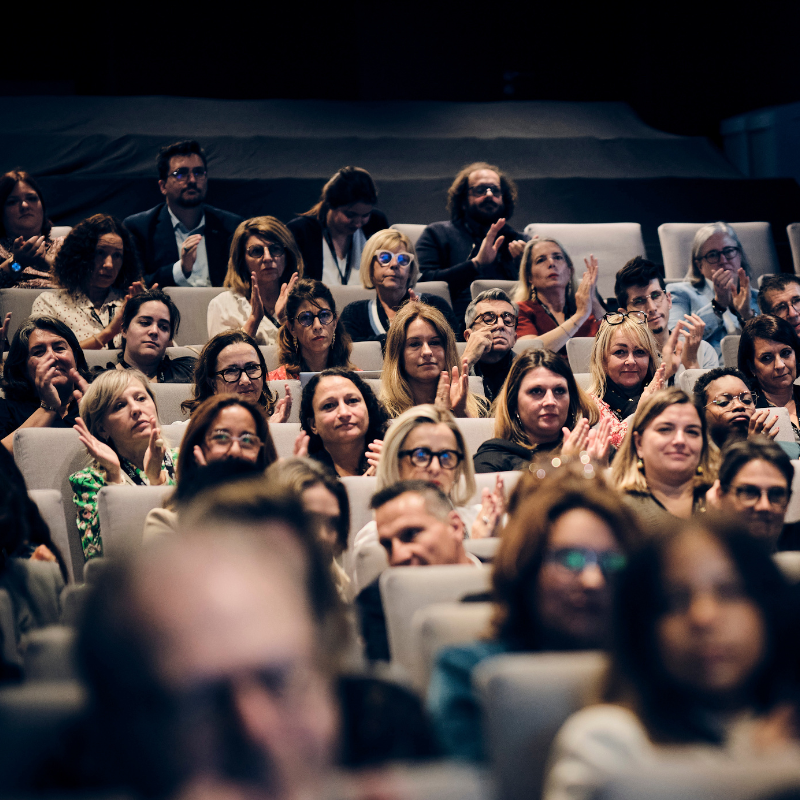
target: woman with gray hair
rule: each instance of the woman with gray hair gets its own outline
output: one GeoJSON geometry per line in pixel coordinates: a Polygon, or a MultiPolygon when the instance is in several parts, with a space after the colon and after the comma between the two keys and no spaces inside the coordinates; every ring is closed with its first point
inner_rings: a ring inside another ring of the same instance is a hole
{"type": "Polygon", "coordinates": [[[670,329],[687,315],[696,314],[705,324],[704,337],[721,356],[721,341],[726,335],[739,333],[747,320],[759,314],[757,299],[758,292],[750,286],[751,269],[738,236],[730,225],[720,221],[703,226],[696,233],[693,241],[688,271],[684,282],[671,284],[669,289],[672,300],[670,316],[670,329]]]}

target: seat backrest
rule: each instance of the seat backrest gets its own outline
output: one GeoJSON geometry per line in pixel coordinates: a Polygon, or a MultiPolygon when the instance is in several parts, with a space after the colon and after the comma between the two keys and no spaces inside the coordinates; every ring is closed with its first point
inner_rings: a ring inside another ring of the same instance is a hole
{"type": "Polygon", "coordinates": [[[498,795],[506,800],[539,800],[548,754],[554,737],[567,718],[583,706],[588,692],[600,677],[607,663],[606,655],[598,652],[559,653],[511,654],[489,659],[478,666],[473,676],[473,684],[481,700],[485,723],[486,747],[497,783],[498,795]]]}
{"type": "Polygon", "coordinates": [[[538,234],[540,238],[553,238],[561,243],[572,260],[577,278],[584,273],[584,260],[593,254],[597,259],[599,267],[597,290],[604,299],[613,297],[616,274],[631,258],[646,255],[640,224],[632,222],[615,223],[569,224],[533,223],[525,227],[525,233],[531,236],[538,234]]]}
{"type": "MultiPolygon", "coordinates": [[[[771,232],[771,228],[769,222],[739,222],[731,224],[741,243],[752,271],[752,284],[755,288],[759,276],[781,272],[771,232]]],[[[687,273],[690,263],[692,243],[696,232],[707,223],[664,223],[657,228],[661,246],[666,279],[683,279],[687,273]]]]}
{"type": "Polygon", "coordinates": [[[567,354],[570,366],[574,373],[590,373],[590,368],[591,354],[595,341],[595,337],[575,337],[567,341],[567,354]]]}
{"type": "Polygon", "coordinates": [[[337,313],[340,315],[346,306],[351,303],[362,300],[370,300],[376,297],[376,291],[373,289],[367,289],[361,286],[357,272],[354,272],[351,278],[354,282],[349,285],[341,285],[331,284],[329,287],[335,303],[337,313]]]}
{"type": "Polygon", "coordinates": [[[466,595],[479,593],[489,589],[491,570],[487,566],[461,565],[448,566],[390,567],[381,574],[379,585],[386,621],[389,646],[392,660],[411,672],[414,667],[414,656],[412,652],[411,619],[418,609],[437,602],[458,601],[466,595]]]}
{"type": "Polygon", "coordinates": [[[299,413],[302,395],[302,388],[300,380],[288,380],[286,381],[269,381],[268,386],[273,393],[276,393],[279,400],[285,396],[285,388],[288,383],[292,398],[292,405],[288,421],[294,423],[299,423],[300,419],[299,413]]]}
{"type": "Polygon", "coordinates": [[[792,483],[792,491],[790,500],[785,513],[785,523],[791,523],[800,521],[800,461],[793,461],[794,473],[794,477],[792,483]]]}
{"type": "Polygon", "coordinates": [[[800,275],[800,223],[792,223],[787,226],[787,233],[791,251],[795,274],[800,275]]]}
{"type": "Polygon", "coordinates": [[[574,377],[577,385],[585,391],[588,391],[591,385],[592,381],[592,375],[588,371],[583,373],[574,373],[574,377]]]}
{"type": "Polygon", "coordinates": [[[374,581],[388,566],[388,557],[386,549],[380,544],[376,542],[370,542],[360,547],[352,557],[353,570],[351,577],[353,584],[354,597],[374,581]]]}
{"type": "Polygon", "coordinates": [[[738,354],[741,335],[726,335],[721,341],[722,366],[727,367],[738,368],[738,354]]]}
{"type": "Polygon", "coordinates": [[[87,365],[90,370],[96,368],[105,369],[109,363],[116,365],[120,351],[119,349],[102,349],[98,350],[83,350],[84,357],[86,358],[87,365]]]}
{"type": "Polygon", "coordinates": [[[503,478],[504,490],[507,500],[513,490],[522,474],[520,471],[507,471],[509,472],[481,473],[475,475],[476,489],[475,493],[468,503],[473,504],[481,504],[482,490],[487,487],[492,492],[495,487],[498,475],[503,478]]]}
{"type": "Polygon", "coordinates": [[[773,554],[773,558],[786,580],[792,583],[800,583],[800,551],[782,551],[773,554]]]}
{"type": "Polygon", "coordinates": [[[472,456],[474,456],[481,444],[489,439],[494,438],[494,426],[495,422],[494,418],[457,418],[456,422],[464,438],[468,453],[472,456]]]}
{"type": "Polygon", "coordinates": [[[351,551],[354,535],[372,520],[373,515],[370,506],[371,499],[376,490],[376,478],[372,476],[353,476],[340,479],[347,491],[350,508],[350,530],[348,550],[351,551]]]}
{"type": "Polygon", "coordinates": [[[301,429],[299,423],[286,422],[279,424],[270,424],[269,429],[277,454],[279,458],[289,458],[293,456],[295,441],[301,429]]]}
{"type": "Polygon", "coordinates": [[[397,223],[390,226],[391,228],[399,231],[408,237],[413,245],[415,246],[422,233],[427,226],[423,224],[397,223]]]}
{"type": "Polygon", "coordinates": [[[774,407],[769,409],[769,418],[778,417],[778,433],[774,440],[777,442],[795,442],[794,431],[788,410],[784,407],[774,407]]]}
{"type": "Polygon", "coordinates": [[[50,232],[50,237],[54,239],[62,236],[66,237],[72,230],[72,226],[52,226],[50,232]]]}
{"type": "Polygon", "coordinates": [[[694,386],[697,380],[704,374],[710,370],[703,369],[687,369],[682,372],[679,378],[680,388],[692,397],[694,390],[694,386]]]}
{"type": "MultiPolygon", "coordinates": [[[[47,525],[53,542],[59,550],[65,561],[68,575],[68,582],[73,583],[75,579],[73,562],[71,557],[70,542],[67,527],[67,517],[62,494],[58,489],[29,490],[29,495],[36,504],[42,517],[47,525]]],[[[69,513],[74,516],[74,505],[70,502],[69,513]]]]}
{"type": "Polygon", "coordinates": [[[279,364],[278,347],[277,345],[259,345],[259,349],[264,356],[268,371],[272,371],[278,368],[279,364]]]}
{"type": "Polygon", "coordinates": [[[175,339],[176,344],[185,346],[196,345],[204,345],[208,340],[207,312],[209,304],[214,297],[227,290],[222,287],[168,287],[164,290],[173,300],[181,313],[181,321],[178,333],[175,339]]]}
{"type": "MultiPolygon", "coordinates": [[[[471,393],[476,395],[485,396],[485,389],[483,383],[483,379],[479,376],[470,375],[469,378],[469,388],[471,393]]],[[[378,378],[368,378],[364,381],[371,386],[377,398],[380,396],[381,386],[382,381],[378,378]]]]}
{"type": "Polygon", "coordinates": [[[188,414],[184,414],[180,407],[182,402],[191,398],[193,393],[191,384],[163,383],[151,383],[150,385],[155,395],[159,419],[162,424],[169,424],[188,419],[188,414]]]}
{"type": "Polygon", "coordinates": [[[31,289],[11,288],[9,289],[0,289],[0,321],[5,318],[6,313],[11,311],[12,315],[8,331],[9,344],[21,324],[31,313],[33,302],[43,291],[52,291],[45,289],[31,289]]]}
{"type": "Polygon", "coordinates": [[[491,289],[500,289],[505,292],[508,296],[512,298],[519,281],[502,280],[477,279],[471,283],[470,287],[471,297],[473,299],[482,292],[491,289]]]}
{"type": "Polygon", "coordinates": [[[484,563],[492,563],[500,543],[500,537],[492,537],[488,538],[468,539],[464,540],[464,547],[466,551],[477,557],[484,563]]]}
{"type": "Polygon", "coordinates": [[[380,343],[376,341],[364,341],[360,342],[354,342],[351,357],[352,364],[363,370],[382,370],[383,364],[383,356],[380,343]]]}
{"type": "Polygon", "coordinates": [[[170,486],[105,486],[98,494],[98,510],[103,543],[104,558],[119,558],[134,555],[141,546],[144,522],[150,510],[161,507],[165,499],[175,488],[170,486]]]}
{"type": "Polygon", "coordinates": [[[443,299],[452,307],[452,301],[449,286],[446,281],[427,281],[425,282],[418,282],[414,288],[417,295],[425,294],[434,295],[443,299]]]}
{"type": "Polygon", "coordinates": [[[62,625],[51,625],[33,630],[25,636],[24,671],[26,681],[78,680],[79,676],[75,655],[75,645],[77,633],[74,627],[62,625]]]}

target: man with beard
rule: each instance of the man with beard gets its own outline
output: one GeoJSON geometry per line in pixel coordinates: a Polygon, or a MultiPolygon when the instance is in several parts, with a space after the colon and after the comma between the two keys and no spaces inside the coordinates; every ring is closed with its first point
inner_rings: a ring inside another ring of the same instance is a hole
{"type": "Polygon", "coordinates": [[[784,274],[764,276],[759,288],[758,301],[761,312],[782,318],[791,324],[796,333],[800,336],[800,278],[794,275],[784,274]]]}
{"type": "Polygon", "coordinates": [[[226,272],[232,235],[242,218],[237,215],[206,205],[207,181],[207,158],[198,141],[186,140],[163,147],[157,159],[160,191],[167,201],[151,209],[131,216],[124,220],[124,224],[133,235],[149,286],[222,286],[226,272]]]}
{"type": "Polygon", "coordinates": [[[442,280],[448,282],[456,317],[461,320],[470,301],[470,284],[477,279],[518,280],[519,258],[528,238],[505,223],[513,214],[517,193],[516,184],[495,166],[481,162],[467,165],[456,177],[448,192],[448,207],[452,220],[433,223],[424,230],[416,245],[416,249],[423,281],[442,280]]]}

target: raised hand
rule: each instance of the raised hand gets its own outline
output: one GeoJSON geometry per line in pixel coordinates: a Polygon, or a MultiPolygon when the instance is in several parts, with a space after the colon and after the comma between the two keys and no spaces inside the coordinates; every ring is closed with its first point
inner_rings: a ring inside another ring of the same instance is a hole
{"type": "Polygon", "coordinates": [[[420,297],[411,287],[408,291],[408,298],[410,302],[421,302],[420,297]]]}
{"type": "Polygon", "coordinates": [[[195,445],[193,449],[193,454],[195,461],[198,466],[203,467],[207,466],[207,461],[201,447],[199,445],[195,445]]]}
{"type": "Polygon", "coordinates": [[[12,312],[7,312],[4,318],[2,326],[0,329],[0,355],[2,353],[8,340],[8,332],[12,316],[12,312]]]}
{"type": "Polygon", "coordinates": [[[725,308],[729,308],[732,303],[735,290],[734,279],[730,272],[727,269],[722,268],[715,270],[712,274],[712,281],[714,289],[716,302],[725,308]]]}
{"type": "Polygon", "coordinates": [[[743,319],[750,319],[753,315],[751,301],[750,280],[744,269],[740,267],[738,271],[738,289],[734,289],[732,297],[732,303],[734,308],[743,319]]]}
{"type": "Polygon", "coordinates": [[[698,357],[699,348],[703,340],[703,336],[706,325],[700,317],[695,314],[686,314],[681,322],[684,334],[684,348],[682,358],[682,363],[686,369],[695,369],[700,368],[698,357]]]}
{"type": "Polygon", "coordinates": [[[588,420],[584,419],[579,420],[571,432],[567,427],[562,428],[563,442],[561,452],[562,456],[577,456],[587,449],[589,432],[590,428],[588,420]]]}
{"type": "Polygon", "coordinates": [[[296,439],[294,445],[293,455],[296,457],[308,457],[308,449],[310,441],[310,436],[301,430],[296,439]]]}
{"type": "Polygon", "coordinates": [[[275,305],[274,314],[277,320],[282,324],[285,320],[285,312],[288,296],[295,287],[299,279],[299,275],[296,271],[290,278],[289,282],[281,287],[280,293],[275,305]]]}
{"type": "Polygon", "coordinates": [[[670,334],[662,354],[662,365],[665,366],[664,379],[666,382],[676,373],[682,362],[682,357],[685,345],[683,340],[679,338],[683,328],[684,322],[680,320],[670,334]]]}
{"type": "Polygon", "coordinates": [[[285,396],[276,403],[274,411],[269,420],[269,424],[278,424],[288,422],[291,412],[293,400],[289,385],[285,383],[285,396]]]}
{"type": "Polygon", "coordinates": [[[64,406],[57,389],[52,383],[60,364],[53,353],[49,353],[40,359],[36,367],[36,371],[34,377],[34,383],[37,397],[51,410],[59,410],[64,406]]]}
{"type": "Polygon", "coordinates": [[[598,320],[603,314],[595,308],[596,300],[596,288],[599,272],[599,266],[597,260],[592,254],[588,259],[584,259],[586,270],[582,276],[575,294],[576,304],[576,312],[580,324],[586,321],[591,313],[599,314],[598,320]]]}
{"type": "Polygon", "coordinates": [[[78,418],[73,428],[78,434],[79,440],[86,448],[89,454],[106,472],[107,483],[112,484],[122,483],[120,462],[117,454],[110,446],[93,436],[82,419],[78,418]]]}
{"type": "Polygon", "coordinates": [[[149,481],[150,485],[158,485],[163,484],[166,480],[166,475],[163,469],[163,463],[166,450],[166,444],[163,438],[156,418],[152,416],[148,418],[151,426],[151,431],[149,443],[143,459],[143,470],[149,481]]]}
{"type": "Polygon", "coordinates": [[[765,435],[773,439],[775,439],[779,432],[779,417],[776,415],[769,419],[770,412],[768,408],[756,409],[750,418],[748,428],[748,436],[759,435],[765,435]]]}
{"type": "Polygon", "coordinates": [[[370,467],[377,471],[379,464],[383,446],[383,440],[377,439],[370,443],[366,452],[366,457],[370,467]]]}
{"type": "Polygon", "coordinates": [[[488,538],[494,536],[497,526],[505,511],[505,499],[502,479],[498,474],[494,491],[484,488],[482,492],[481,507],[477,517],[471,528],[470,538],[488,538]]]}
{"type": "Polygon", "coordinates": [[[506,221],[504,218],[500,218],[490,227],[484,239],[481,244],[478,254],[472,259],[480,266],[488,266],[493,264],[504,241],[504,237],[499,235],[504,226],[506,221]]]}
{"type": "Polygon", "coordinates": [[[35,236],[25,241],[23,237],[19,237],[13,241],[12,249],[15,260],[24,267],[29,266],[31,267],[46,266],[45,254],[46,250],[46,236],[35,236]]]}
{"type": "Polygon", "coordinates": [[[611,449],[611,438],[613,429],[613,425],[611,417],[603,417],[597,425],[588,432],[587,443],[586,450],[591,459],[604,468],[608,466],[611,449]]]}
{"type": "Polygon", "coordinates": [[[77,404],[79,404],[88,388],[89,384],[80,374],[77,369],[74,368],[69,371],[69,376],[72,382],[73,388],[72,396],[77,404]]]}
{"type": "Polygon", "coordinates": [[[468,416],[467,407],[467,401],[469,393],[469,364],[465,358],[462,362],[460,375],[457,366],[453,368],[449,386],[450,408],[454,416],[463,418],[468,416]]]}
{"type": "Polygon", "coordinates": [[[480,361],[484,354],[491,350],[493,342],[493,338],[492,329],[487,326],[477,329],[470,329],[466,347],[462,356],[463,360],[467,362],[470,367],[480,361]]]}
{"type": "Polygon", "coordinates": [[[666,366],[663,362],[656,371],[652,380],[644,389],[637,404],[637,408],[641,406],[644,401],[651,395],[657,391],[664,388],[666,381],[665,374],[666,366]]]}
{"type": "Polygon", "coordinates": [[[180,258],[181,268],[186,278],[191,275],[197,255],[197,249],[202,238],[201,234],[191,234],[183,243],[180,253],[180,258]]]}
{"type": "Polygon", "coordinates": [[[511,257],[516,259],[521,256],[524,251],[526,243],[524,240],[511,240],[508,245],[508,250],[511,257]]]}

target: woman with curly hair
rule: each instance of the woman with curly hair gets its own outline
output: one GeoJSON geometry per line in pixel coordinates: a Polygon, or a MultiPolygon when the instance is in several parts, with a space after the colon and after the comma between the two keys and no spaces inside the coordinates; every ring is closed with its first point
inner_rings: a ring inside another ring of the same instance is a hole
{"type": "Polygon", "coordinates": [[[130,234],[119,221],[109,215],[97,214],[79,223],[66,238],[54,264],[54,273],[61,290],[41,293],[34,302],[32,312],[34,316],[49,315],[60,319],[72,329],[79,341],[82,349],[101,349],[105,347],[119,347],[122,340],[123,312],[126,300],[146,289],[140,279],[139,265],[130,234]]]}
{"type": "Polygon", "coordinates": [[[352,340],[337,315],[335,302],[329,289],[321,282],[306,277],[298,281],[288,296],[286,303],[286,318],[279,332],[279,368],[269,373],[268,380],[285,380],[298,377],[300,372],[319,372],[331,368],[357,369],[350,362],[352,340]]]}

